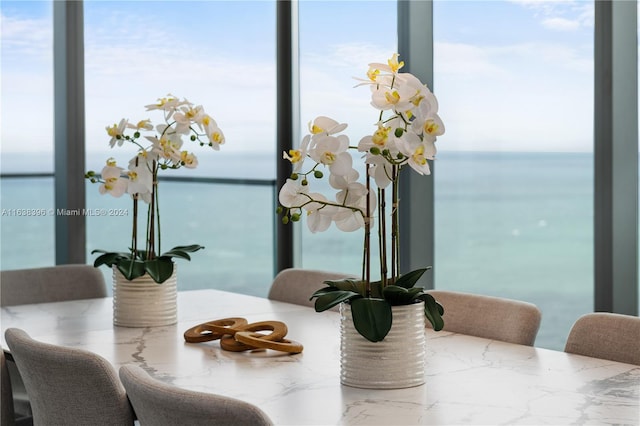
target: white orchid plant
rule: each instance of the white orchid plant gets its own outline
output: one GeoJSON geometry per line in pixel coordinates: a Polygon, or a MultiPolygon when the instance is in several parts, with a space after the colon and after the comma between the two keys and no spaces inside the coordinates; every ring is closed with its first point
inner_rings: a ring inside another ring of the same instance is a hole
{"type": "Polygon", "coordinates": [[[183,138],[188,137],[189,141],[202,146],[208,146],[217,151],[225,141],[224,135],[214,119],[206,113],[202,106],[196,106],[191,102],[168,95],[153,104],[145,105],[146,111],[160,111],[163,115],[163,123],[154,126],[150,119],[145,119],[133,124],[126,119],[105,129],[110,137],[109,145],[112,149],[116,146],[131,145],[137,149],[137,154],[130,160],[126,169],[119,166],[113,157],[109,158],[99,175],[93,171],[88,171],[84,176],[93,183],[99,183],[99,193],[120,197],[126,193],[130,195],[133,201],[133,219],[131,245],[128,252],[111,252],[93,249],[92,253],[102,253],[94,262],[94,266],[106,265],[110,267],[115,266],[129,281],[147,273],[156,283],[163,283],[173,274],[173,258],[191,259],[189,253],[205,248],[197,244],[175,247],[165,253],[161,252],[160,214],[158,184],[158,174],[160,170],[179,169],[183,167],[191,169],[196,168],[198,164],[197,157],[183,146],[183,138]],[[144,248],[138,247],[138,217],[140,201],[147,204],[145,238],[144,248]]]}
{"type": "Polygon", "coordinates": [[[435,139],[444,133],[444,125],[438,114],[437,99],[427,86],[412,74],[398,72],[405,64],[398,61],[398,54],[394,54],[386,63],[370,63],[366,79],[360,79],[356,87],[366,85],[371,89],[371,105],[379,112],[373,133],[362,138],[356,147],[351,145],[348,136],[342,133],[348,125],[321,115],[309,124],[310,133],[303,138],[299,148],[284,153],[282,157],[292,163],[292,174],[280,190],[278,211],[284,224],[299,221],[304,214],[309,228],[313,233],[327,230],[332,223],[340,230],[348,232],[364,229],[364,246],[362,276],[358,279],[326,281],[327,286],[314,293],[316,311],[320,312],[344,302],[350,304],[355,327],[362,336],[374,342],[383,340],[392,326],[392,305],[404,305],[425,301],[425,315],[436,331],[443,328],[443,307],[423,288],[414,286],[429,266],[401,275],[399,265],[399,181],[401,168],[408,166],[421,175],[430,175],[429,160],[433,160],[436,154],[435,139]],[[371,281],[371,232],[376,212],[379,242],[380,281],[371,281]],[[329,172],[329,185],[337,191],[332,198],[311,190],[312,179],[322,179],[327,168],[329,172]],[[356,150],[363,155],[365,171],[365,183],[358,181],[360,174],[353,166],[353,158],[348,150],[356,150]],[[387,218],[386,197],[389,189],[392,202],[390,218],[387,218]],[[390,254],[386,247],[390,237],[390,254]]]}

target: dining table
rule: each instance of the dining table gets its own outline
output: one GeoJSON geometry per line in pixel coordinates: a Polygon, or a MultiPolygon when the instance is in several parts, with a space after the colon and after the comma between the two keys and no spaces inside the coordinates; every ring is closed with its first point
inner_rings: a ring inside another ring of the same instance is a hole
{"type": "Polygon", "coordinates": [[[258,297],[211,289],[178,292],[178,323],[168,326],[132,328],[113,325],[113,300],[109,297],[92,299],[2,307],[1,317],[3,350],[8,351],[3,331],[12,327],[23,329],[34,339],[47,343],[91,351],[105,358],[117,369],[126,364],[137,364],[158,380],[181,388],[233,397],[257,405],[278,425],[464,425],[477,424],[488,425],[547,424],[640,425],[640,366],[545,349],[426,328],[425,381],[423,385],[401,389],[377,390],[345,386],[340,383],[340,313],[333,311],[318,313],[312,308],[258,297]],[[223,349],[218,339],[192,344],[185,341],[184,332],[204,322],[239,317],[249,322],[278,321],[287,324],[287,339],[303,344],[302,352],[294,354],[269,349],[235,352],[223,349]]]}

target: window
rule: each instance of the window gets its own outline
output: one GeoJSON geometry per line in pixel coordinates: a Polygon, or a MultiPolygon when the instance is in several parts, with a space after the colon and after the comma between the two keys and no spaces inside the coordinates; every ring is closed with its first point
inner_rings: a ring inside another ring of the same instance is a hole
{"type": "MultiPolygon", "coordinates": [[[[206,147],[193,147],[199,161],[197,169],[168,171],[159,177],[179,176],[204,178],[198,182],[163,182],[159,187],[164,250],[180,244],[200,243],[206,250],[194,253],[191,262],[179,261],[181,290],[206,287],[232,290],[265,296],[273,274],[273,188],[268,185],[256,186],[206,183],[207,178],[261,179],[267,183],[275,177],[275,3],[262,1],[242,2],[85,2],[85,25],[87,168],[100,171],[108,157],[114,156],[124,167],[135,151],[127,151],[120,146],[110,151],[105,127],[125,118],[134,121],[149,118],[157,121],[158,115],[145,113],[144,106],[170,93],[200,105],[216,120],[225,134],[226,142],[218,153],[206,147]],[[254,288],[248,284],[264,282],[264,288],[254,288]]],[[[88,217],[87,251],[95,249],[124,250],[130,239],[130,217],[88,217]]],[[[98,186],[87,183],[87,207],[131,209],[130,200],[98,195],[98,186]]]]}
{"type": "MultiPolygon", "coordinates": [[[[368,1],[350,2],[304,1],[299,4],[300,56],[300,82],[301,130],[304,135],[308,133],[308,123],[322,114],[349,125],[345,132],[349,137],[351,145],[356,145],[361,138],[372,133],[377,117],[376,112],[370,105],[370,93],[367,87],[354,88],[356,81],[353,77],[364,78],[370,62],[385,62],[397,49],[397,3],[393,1],[368,1]]],[[[303,222],[301,228],[302,238],[302,267],[312,269],[329,269],[359,276],[362,264],[363,230],[350,233],[341,232],[333,225],[323,233],[312,234],[303,222]]],[[[326,184],[327,191],[319,190],[327,195],[333,194],[326,184]]],[[[364,168],[360,172],[360,178],[364,178],[364,168]]],[[[354,164],[360,159],[356,153],[354,164]]]]}
{"type": "Polygon", "coordinates": [[[54,261],[54,248],[53,177],[36,177],[32,174],[45,174],[53,172],[53,79],[52,50],[53,46],[52,5],[51,1],[3,1],[1,10],[2,66],[1,76],[2,92],[1,99],[2,143],[0,155],[1,166],[0,171],[5,176],[0,181],[2,218],[0,218],[1,264],[2,269],[14,269],[52,265],[54,261]],[[5,177],[16,173],[33,175],[26,177],[5,177]]]}
{"type": "Polygon", "coordinates": [[[515,298],[535,303],[543,312],[543,320],[536,345],[561,350],[569,329],[578,315],[593,310],[593,4],[585,2],[574,4],[515,2],[434,2],[434,87],[448,132],[438,140],[439,153],[436,165],[436,287],[515,298]]]}

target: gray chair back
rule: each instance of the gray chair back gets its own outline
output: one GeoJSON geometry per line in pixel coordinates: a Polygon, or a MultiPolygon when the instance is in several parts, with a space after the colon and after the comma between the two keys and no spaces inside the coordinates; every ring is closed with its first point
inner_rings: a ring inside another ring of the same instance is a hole
{"type": "Polygon", "coordinates": [[[565,345],[565,352],[631,364],[640,365],[640,317],[613,313],[598,312],[583,315],[575,322],[571,329],[565,345]]]}
{"type": "MultiPolygon", "coordinates": [[[[82,264],[72,264],[47,267],[0,271],[0,306],[10,306],[26,304],[107,297],[107,288],[103,274],[96,268],[90,265],[82,264]]],[[[31,414],[31,408],[21,376],[13,361],[8,361],[8,368],[12,386],[15,413],[18,419],[26,423],[31,414]]]]}
{"type": "Polygon", "coordinates": [[[1,399],[0,404],[0,424],[4,426],[11,426],[15,424],[15,416],[13,402],[11,383],[9,377],[9,373],[3,348],[0,360],[1,399]]]}
{"type": "Polygon", "coordinates": [[[468,293],[439,290],[428,290],[444,308],[444,330],[464,334],[512,343],[531,346],[534,344],[541,321],[541,312],[534,304],[516,300],[468,293]]]}
{"type": "Polygon", "coordinates": [[[271,425],[272,423],[268,416],[256,406],[243,401],[223,396],[186,390],[162,382],[153,378],[143,369],[134,365],[125,365],[120,368],[119,374],[141,426],[164,426],[187,425],[191,426],[208,425],[271,425]]]}
{"type": "Polygon", "coordinates": [[[275,277],[268,294],[268,298],[274,300],[312,307],[314,306],[315,300],[309,300],[313,293],[324,286],[323,281],[328,280],[334,280],[353,277],[342,273],[294,268],[281,270],[275,277]]]}
{"type": "Polygon", "coordinates": [[[0,271],[0,306],[6,306],[83,299],[107,297],[107,287],[102,272],[91,265],[77,264],[75,265],[61,265],[49,267],[0,271]]]}
{"type": "Polygon", "coordinates": [[[92,352],[43,343],[32,339],[25,331],[10,327],[5,333],[5,339],[22,376],[31,403],[34,425],[132,425],[134,421],[134,414],[115,370],[105,359],[92,352]]]}

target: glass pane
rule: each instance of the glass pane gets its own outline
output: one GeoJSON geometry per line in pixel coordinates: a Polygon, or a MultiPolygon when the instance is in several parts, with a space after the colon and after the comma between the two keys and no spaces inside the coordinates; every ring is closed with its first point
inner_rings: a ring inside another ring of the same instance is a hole
{"type": "Polygon", "coordinates": [[[0,269],[17,269],[50,266],[55,264],[54,217],[54,204],[53,177],[44,178],[4,178],[0,180],[0,192],[2,197],[0,235],[1,246],[0,259],[0,269]]]}
{"type": "MultiPolygon", "coordinates": [[[[365,78],[369,63],[387,61],[397,49],[397,3],[393,1],[366,1],[344,2],[322,1],[302,1],[299,6],[300,58],[300,83],[301,129],[303,136],[308,133],[308,123],[323,114],[349,126],[343,133],[349,136],[350,145],[356,145],[362,137],[372,134],[378,119],[377,111],[370,105],[370,90],[366,87],[353,87],[358,83],[354,78],[365,78]],[[331,30],[327,29],[330,22],[331,30]]],[[[311,234],[306,223],[301,223],[301,263],[303,268],[331,270],[360,276],[362,260],[363,234],[362,230],[349,233],[338,230],[333,223],[326,232],[311,234]]],[[[333,199],[335,191],[330,191],[327,182],[310,182],[321,184],[315,189],[333,199]]],[[[356,152],[353,156],[355,166],[364,164],[356,152]]],[[[361,182],[364,176],[364,166],[359,170],[361,182]]],[[[325,169],[324,173],[327,178],[329,174],[325,169]]]]}
{"type": "MultiPolygon", "coordinates": [[[[2,1],[0,29],[2,42],[1,53],[1,125],[0,173],[5,174],[53,173],[53,67],[52,63],[53,33],[52,1],[2,1]]],[[[54,244],[53,178],[23,178],[2,178],[0,184],[2,216],[0,220],[1,239],[0,268],[9,269],[49,266],[55,263],[54,244]]]]}
{"type": "Polygon", "coordinates": [[[593,4],[589,2],[569,3],[539,2],[434,2],[435,77],[434,88],[447,131],[438,141],[439,152],[436,167],[436,284],[438,288],[501,296],[533,302],[543,311],[543,319],[536,346],[562,350],[570,327],[579,315],[593,310],[593,206],[593,4]]]}
{"type": "MultiPolygon", "coordinates": [[[[100,172],[107,158],[113,156],[123,168],[136,153],[136,147],[110,149],[106,128],[125,118],[134,123],[146,118],[159,125],[163,116],[156,111],[146,112],[144,107],[169,94],[202,106],[215,120],[225,135],[225,142],[219,151],[186,140],[183,147],[198,156],[197,168],[160,171],[160,177],[253,178],[271,182],[275,176],[275,2],[260,1],[244,2],[195,1],[115,2],[85,2],[86,115],[87,119],[87,168],[100,172]]],[[[179,281],[182,290],[206,287],[266,295],[273,277],[272,222],[275,218],[272,187],[160,182],[163,249],[169,249],[176,245],[199,243],[206,249],[193,254],[191,262],[181,262],[179,281]],[[230,270],[236,271],[233,280],[229,279],[230,270]]],[[[130,217],[88,217],[88,250],[95,248],[125,251],[131,243],[130,217]]],[[[98,196],[98,185],[87,184],[87,207],[132,210],[131,199],[98,196]]]]}

